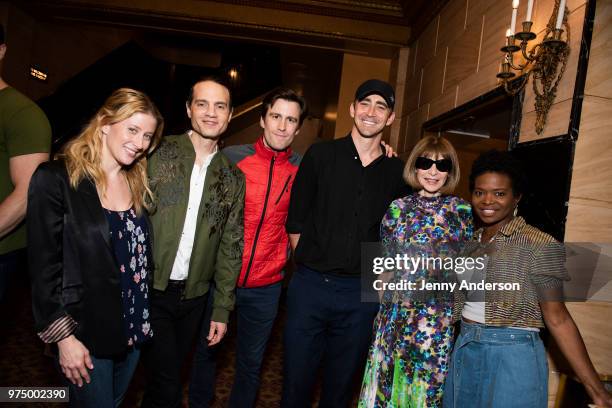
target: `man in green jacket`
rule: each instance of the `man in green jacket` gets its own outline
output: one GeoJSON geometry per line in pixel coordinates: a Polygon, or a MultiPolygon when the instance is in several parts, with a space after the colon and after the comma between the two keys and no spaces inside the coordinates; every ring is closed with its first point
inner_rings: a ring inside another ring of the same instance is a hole
{"type": "Polygon", "coordinates": [[[232,114],[230,91],[219,79],[208,78],[194,83],[186,105],[187,113],[191,122],[191,130],[181,135],[167,136],[149,159],[149,174],[152,189],[156,197],[156,210],[151,217],[155,241],[153,247],[155,267],[151,297],[151,327],[154,333],[151,344],[146,347],[144,355],[149,378],[142,404],[143,407],[179,407],[181,402],[181,368],[193,342],[201,322],[211,282],[214,282],[214,300],[209,332],[207,339],[210,345],[218,344],[226,333],[228,316],[234,305],[234,288],[241,266],[243,239],[243,212],[245,185],[244,176],[218,149],[219,138],[226,129],[232,114]]]}

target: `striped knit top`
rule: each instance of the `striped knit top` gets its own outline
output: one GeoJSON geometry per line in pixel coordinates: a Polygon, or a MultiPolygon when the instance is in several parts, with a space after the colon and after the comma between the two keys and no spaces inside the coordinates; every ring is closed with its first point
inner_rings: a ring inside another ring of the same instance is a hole
{"type": "MultiPolygon", "coordinates": [[[[485,306],[485,324],[492,326],[532,327],[545,327],[539,304],[542,300],[562,301],[562,288],[564,280],[570,280],[565,265],[565,251],[563,245],[557,241],[553,237],[526,223],[522,217],[515,217],[498,231],[491,241],[486,243],[476,243],[471,256],[474,257],[484,255],[487,259],[485,283],[518,283],[520,290],[488,290],[484,292],[485,306]]],[[[467,292],[458,289],[455,293],[454,319],[459,321],[467,292]]],[[[482,231],[478,231],[474,236],[479,237],[482,231]]]]}

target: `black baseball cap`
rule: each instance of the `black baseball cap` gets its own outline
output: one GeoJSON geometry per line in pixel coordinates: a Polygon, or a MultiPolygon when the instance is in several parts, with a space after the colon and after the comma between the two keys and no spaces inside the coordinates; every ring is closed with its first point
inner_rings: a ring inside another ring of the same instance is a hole
{"type": "Polygon", "coordinates": [[[379,95],[384,98],[389,108],[392,110],[394,109],[395,100],[395,96],[393,87],[388,83],[384,81],[376,79],[369,79],[361,84],[357,89],[355,95],[355,100],[360,101],[370,95],[375,94],[379,95]]]}

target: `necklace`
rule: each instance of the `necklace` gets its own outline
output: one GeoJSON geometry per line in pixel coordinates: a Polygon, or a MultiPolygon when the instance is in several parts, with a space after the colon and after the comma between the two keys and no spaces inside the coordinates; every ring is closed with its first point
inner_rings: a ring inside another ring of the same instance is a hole
{"type": "MultiPolygon", "coordinates": [[[[484,244],[485,244],[485,246],[493,242],[497,235],[497,232],[491,236],[484,244]]],[[[482,239],[482,238],[484,231],[480,231],[478,238],[478,242],[482,244],[483,244],[482,239]]]]}
{"type": "MultiPolygon", "coordinates": [[[[484,244],[487,246],[493,242],[499,233],[508,223],[514,219],[514,217],[512,217],[499,226],[495,232],[484,244]]],[[[484,230],[485,229],[481,230],[478,237],[478,242],[482,243],[483,245],[482,238],[483,234],[484,236],[484,230]]]]}
{"type": "Polygon", "coordinates": [[[441,196],[428,197],[420,195],[421,194],[415,194],[415,201],[417,205],[425,209],[436,209],[440,206],[441,200],[441,196]]]}

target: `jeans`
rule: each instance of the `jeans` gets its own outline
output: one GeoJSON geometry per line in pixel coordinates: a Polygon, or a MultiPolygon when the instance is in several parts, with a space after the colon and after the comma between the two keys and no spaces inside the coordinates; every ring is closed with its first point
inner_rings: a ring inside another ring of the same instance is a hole
{"type": "MultiPolygon", "coordinates": [[[[283,283],[279,282],[268,286],[255,288],[236,288],[237,345],[236,356],[236,371],[229,403],[230,408],[247,407],[254,407],[260,383],[260,372],[266,347],[277,314],[280,295],[283,283]]],[[[216,360],[217,346],[208,347],[205,341],[198,340],[189,391],[190,408],[208,408],[214,396],[216,360]]],[[[201,337],[204,338],[208,333],[208,325],[203,323],[201,337]]]]}
{"type": "Polygon", "coordinates": [[[284,375],[281,407],[288,408],[311,407],[311,397],[317,371],[322,362],[323,368],[322,390],[319,407],[342,408],[348,406],[356,380],[361,380],[373,329],[373,321],[378,310],[379,303],[361,302],[361,283],[359,277],[343,277],[317,272],[300,264],[290,283],[287,298],[288,309],[284,340],[284,375]]]}
{"type": "Polygon", "coordinates": [[[547,390],[548,369],[544,346],[538,332],[502,327],[493,327],[475,323],[461,322],[461,333],[456,341],[444,390],[444,408],[478,408],[482,407],[505,408],[518,407],[541,408],[547,407],[547,390]]]}
{"type": "Polygon", "coordinates": [[[81,408],[90,407],[110,408],[115,407],[119,407],[124,398],[126,392],[138,363],[140,354],[140,349],[137,346],[121,357],[111,359],[91,357],[94,368],[93,370],[88,370],[91,380],[89,384],[84,383],[82,387],[69,383],[69,393],[70,407],[77,407],[81,408]]]}
{"type": "Polygon", "coordinates": [[[154,334],[151,340],[143,349],[143,360],[146,366],[148,379],[141,407],[161,407],[165,408],[180,407],[182,397],[181,370],[188,354],[199,331],[206,302],[207,295],[189,299],[183,299],[184,287],[177,284],[169,284],[165,291],[151,290],[151,326],[154,334]]]}
{"type": "Polygon", "coordinates": [[[278,283],[264,287],[254,288],[236,288],[237,333],[236,373],[229,402],[230,408],[249,408],[254,407],[260,383],[260,371],[267,343],[271,333],[277,313],[282,284],[278,283]]]}

